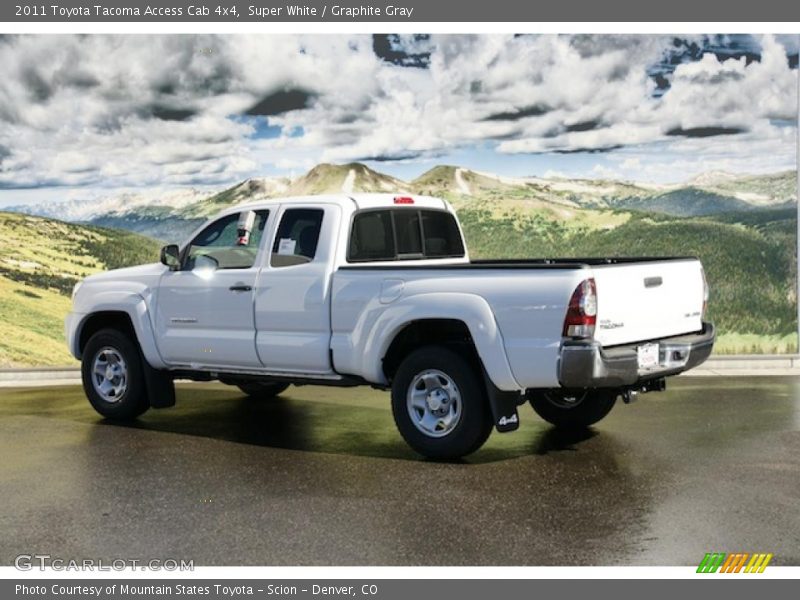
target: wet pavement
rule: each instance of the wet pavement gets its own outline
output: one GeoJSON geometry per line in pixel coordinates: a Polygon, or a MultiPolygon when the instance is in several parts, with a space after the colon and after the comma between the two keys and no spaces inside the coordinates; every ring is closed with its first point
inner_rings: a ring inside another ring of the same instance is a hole
{"type": "Polygon", "coordinates": [[[800,379],[785,377],[672,379],[667,393],[643,395],[635,405],[619,404],[606,419],[589,431],[565,436],[537,418],[528,405],[521,408],[522,425],[517,433],[493,434],[484,448],[460,464],[441,464],[422,460],[406,447],[394,428],[387,394],[368,389],[290,388],[282,397],[264,402],[245,398],[237,389],[215,384],[181,384],[176,408],[148,412],[133,426],[112,425],[95,414],[78,386],[0,390],[0,564],[11,564],[18,553],[44,553],[63,558],[192,558],[196,565],[394,565],[618,565],[697,565],[706,552],[772,552],[775,565],[800,565],[800,379]]]}

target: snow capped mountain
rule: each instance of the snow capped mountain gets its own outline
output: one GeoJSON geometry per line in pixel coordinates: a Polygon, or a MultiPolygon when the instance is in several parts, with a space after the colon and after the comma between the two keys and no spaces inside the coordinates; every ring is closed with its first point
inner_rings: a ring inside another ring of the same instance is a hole
{"type": "Polygon", "coordinates": [[[733,180],[741,178],[741,176],[724,171],[707,171],[709,172],[702,173],[690,180],[690,184],[698,187],[718,185],[719,184],[729,182],[733,180]]]}
{"type": "Polygon", "coordinates": [[[291,180],[287,178],[251,178],[232,187],[218,192],[201,200],[186,204],[172,212],[177,216],[185,218],[193,218],[208,217],[233,204],[287,195],[291,180]]]}
{"type": "Polygon", "coordinates": [[[106,195],[94,195],[62,201],[8,207],[6,210],[74,222],[89,221],[102,215],[136,211],[145,207],[155,205],[178,209],[207,198],[210,192],[208,189],[189,188],[185,189],[133,191],[127,190],[106,195]]]}

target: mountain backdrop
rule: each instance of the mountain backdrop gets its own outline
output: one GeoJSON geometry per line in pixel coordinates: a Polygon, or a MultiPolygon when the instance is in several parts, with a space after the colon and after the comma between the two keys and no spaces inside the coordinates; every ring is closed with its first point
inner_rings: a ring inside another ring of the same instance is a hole
{"type": "Polygon", "coordinates": [[[761,175],[736,175],[719,172],[707,173],[683,184],[659,185],[600,179],[588,180],[530,177],[506,177],[455,166],[438,165],[411,181],[403,181],[356,163],[340,165],[321,164],[297,178],[253,178],[219,191],[179,190],[160,195],[128,193],[104,198],[15,207],[0,217],[0,366],[23,364],[61,364],[70,360],[61,340],[61,320],[68,309],[70,288],[78,278],[98,270],[156,260],[158,247],[164,241],[181,241],[208,218],[226,207],[248,201],[292,195],[362,192],[388,192],[425,194],[447,198],[458,210],[472,258],[594,256],[695,255],[703,260],[712,290],[710,313],[722,332],[717,348],[720,352],[796,352],[796,172],[790,171],[761,175]]]}
{"type": "Polygon", "coordinates": [[[565,221],[589,222],[609,211],[620,213],[628,211],[649,212],[679,217],[691,217],[783,207],[787,208],[794,203],[797,182],[794,171],[763,175],[738,176],[721,172],[708,173],[684,184],[660,185],[597,179],[591,180],[527,177],[506,177],[453,166],[439,165],[408,182],[374,171],[359,162],[341,165],[319,164],[301,177],[292,178],[253,178],[212,194],[190,189],[174,191],[161,196],[128,193],[97,199],[12,207],[8,210],[65,220],[125,229],[163,240],[179,241],[209,217],[227,207],[241,202],[287,196],[335,193],[380,192],[418,193],[449,198],[458,208],[492,204],[493,211],[518,210],[525,212],[536,212],[565,221]]]}

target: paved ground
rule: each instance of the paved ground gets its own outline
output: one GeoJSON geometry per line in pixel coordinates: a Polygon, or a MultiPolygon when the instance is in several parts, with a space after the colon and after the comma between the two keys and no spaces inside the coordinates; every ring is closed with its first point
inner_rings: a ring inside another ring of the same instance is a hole
{"type": "Polygon", "coordinates": [[[712,378],[674,379],[667,393],[642,396],[638,404],[620,405],[594,429],[572,437],[559,434],[522,406],[523,425],[515,434],[493,435],[486,447],[462,464],[437,464],[418,459],[395,433],[386,395],[369,389],[289,388],[284,397],[265,403],[244,398],[233,388],[211,384],[182,384],[176,409],[148,412],[135,427],[107,424],[91,410],[77,386],[0,390],[0,564],[10,564],[19,553],[45,553],[64,558],[186,558],[198,564],[635,564],[696,565],[706,551],[774,552],[774,564],[800,564],[800,378],[712,378]]]}

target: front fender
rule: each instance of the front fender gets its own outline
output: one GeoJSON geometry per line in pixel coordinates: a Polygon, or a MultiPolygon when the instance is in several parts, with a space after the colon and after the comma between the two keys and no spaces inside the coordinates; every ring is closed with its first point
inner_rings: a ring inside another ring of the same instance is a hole
{"type": "Polygon", "coordinates": [[[82,357],[79,345],[82,329],[93,315],[103,312],[121,312],[127,314],[132,324],[143,355],[148,364],[157,369],[162,369],[167,367],[166,363],[162,360],[157,347],[147,302],[143,296],[136,292],[128,291],[98,290],[91,293],[91,302],[86,298],[76,298],[73,312],[67,318],[67,323],[70,351],[78,360],[82,357]]]}
{"type": "Polygon", "coordinates": [[[490,379],[498,389],[505,391],[520,391],[521,387],[512,374],[501,335],[490,306],[484,298],[473,294],[453,293],[439,293],[419,294],[403,298],[385,309],[368,330],[361,343],[354,340],[354,346],[363,348],[361,373],[369,381],[384,384],[388,383],[384,374],[382,361],[395,337],[409,324],[415,321],[427,319],[447,319],[462,321],[469,330],[479,356],[490,379]]]}

